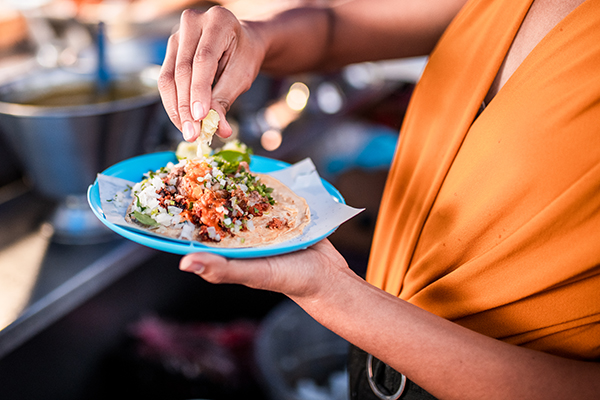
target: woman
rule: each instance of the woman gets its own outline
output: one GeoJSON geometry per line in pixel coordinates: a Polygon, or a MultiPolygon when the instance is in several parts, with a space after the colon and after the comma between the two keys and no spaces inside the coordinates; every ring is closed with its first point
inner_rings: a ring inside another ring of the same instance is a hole
{"type": "MultiPolygon", "coordinates": [[[[353,0],[335,6],[292,9],[260,20],[240,22],[229,11],[216,7],[205,13],[184,11],[179,31],[171,37],[159,84],[166,111],[188,141],[196,139],[198,122],[214,107],[223,119],[231,103],[249,86],[260,70],[274,75],[337,68],[348,63],[430,54],[430,60],[411,100],[385,190],[365,282],[350,271],[341,256],[326,239],[304,251],[268,259],[228,260],[216,255],[198,253],[183,257],[180,267],[213,283],[234,283],[284,293],[324,325],[367,353],[373,355],[427,391],[409,384],[402,398],[483,399],[598,398],[600,391],[600,323],[600,193],[600,83],[597,78],[600,62],[597,28],[600,18],[600,4],[592,0],[480,0],[386,1],[353,0]]],[[[353,382],[352,392],[364,399],[386,389],[353,382]]],[[[231,128],[224,122],[218,130],[222,138],[231,135],[231,128]]]]}

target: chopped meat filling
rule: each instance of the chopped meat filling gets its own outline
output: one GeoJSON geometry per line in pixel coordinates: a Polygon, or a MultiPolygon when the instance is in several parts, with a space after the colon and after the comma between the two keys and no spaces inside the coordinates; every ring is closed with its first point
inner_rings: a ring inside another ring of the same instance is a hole
{"type": "Polygon", "coordinates": [[[288,221],[285,219],[273,218],[272,220],[267,223],[267,227],[271,229],[274,229],[279,230],[288,227],[288,221]]]}

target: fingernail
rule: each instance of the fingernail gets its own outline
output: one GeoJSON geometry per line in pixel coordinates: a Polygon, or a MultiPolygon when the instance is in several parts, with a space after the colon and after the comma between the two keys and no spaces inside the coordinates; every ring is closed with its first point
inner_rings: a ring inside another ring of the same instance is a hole
{"type": "Polygon", "coordinates": [[[204,271],[204,265],[185,258],[181,260],[180,266],[180,270],[193,273],[200,274],[204,271]]]}
{"type": "Polygon", "coordinates": [[[190,141],[193,139],[194,135],[195,134],[193,124],[189,121],[187,121],[183,123],[183,136],[185,140],[190,141]]]}
{"type": "Polygon", "coordinates": [[[199,102],[194,102],[192,106],[192,113],[194,120],[198,121],[199,120],[201,119],[204,113],[204,110],[202,104],[199,102]]]}

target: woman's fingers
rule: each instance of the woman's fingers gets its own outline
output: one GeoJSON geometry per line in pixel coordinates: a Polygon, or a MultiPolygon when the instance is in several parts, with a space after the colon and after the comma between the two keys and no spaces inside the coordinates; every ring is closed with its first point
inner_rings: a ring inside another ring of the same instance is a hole
{"type": "Polygon", "coordinates": [[[305,250],[292,253],[282,256],[252,259],[228,259],[212,253],[194,253],[184,256],[180,263],[180,270],[195,273],[211,283],[224,283],[241,284],[253,288],[278,292],[291,296],[298,296],[303,297],[315,295],[328,286],[328,279],[335,274],[331,272],[347,266],[342,257],[328,241],[324,240],[305,250]]]}
{"type": "Polygon", "coordinates": [[[163,105],[166,112],[170,119],[177,128],[181,130],[181,122],[179,116],[177,97],[177,89],[175,81],[175,62],[179,45],[178,40],[180,34],[176,33],[169,38],[164,61],[162,65],[158,81],[158,87],[160,92],[163,105]]]}
{"type": "Polygon", "coordinates": [[[202,14],[194,10],[185,10],[181,16],[179,32],[179,44],[175,62],[174,77],[177,90],[177,101],[179,118],[181,122],[181,128],[184,138],[189,141],[195,140],[199,134],[198,127],[194,122],[200,120],[192,117],[191,100],[191,86],[194,69],[203,69],[210,68],[210,59],[203,60],[199,64],[197,61],[197,53],[201,47],[203,28],[202,24],[198,23],[202,14]]]}
{"type": "Polygon", "coordinates": [[[236,284],[241,284],[252,288],[276,291],[278,290],[269,284],[272,274],[270,260],[265,258],[245,260],[227,259],[221,256],[210,253],[194,253],[183,257],[180,263],[180,270],[195,273],[210,283],[219,284],[223,283],[236,284]]]}
{"type": "MultiPolygon", "coordinates": [[[[205,117],[211,108],[216,110],[221,118],[218,134],[223,138],[231,135],[231,128],[225,118],[231,104],[240,94],[247,90],[258,73],[258,66],[262,60],[250,51],[239,51],[240,36],[243,34],[240,23],[231,12],[221,7],[213,7],[204,13],[192,10],[186,10],[182,13],[179,30],[170,38],[159,81],[159,87],[165,108],[171,120],[182,132],[185,140],[194,141],[199,136],[199,121],[205,117]]],[[[250,43],[245,44],[251,48],[250,43]]]]}
{"type": "Polygon", "coordinates": [[[223,65],[228,62],[239,35],[239,22],[229,11],[221,7],[213,7],[203,15],[204,22],[202,32],[195,51],[190,93],[192,114],[195,120],[203,119],[212,107],[212,86],[219,78],[223,65]]]}

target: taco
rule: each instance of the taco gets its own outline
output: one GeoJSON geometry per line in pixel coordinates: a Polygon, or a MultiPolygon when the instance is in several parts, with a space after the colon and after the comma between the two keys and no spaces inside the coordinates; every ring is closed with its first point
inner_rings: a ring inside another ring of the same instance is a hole
{"type": "Polygon", "coordinates": [[[132,188],[133,199],[127,210],[126,218],[128,222],[151,232],[173,238],[196,241],[211,246],[235,248],[269,245],[285,241],[300,235],[310,220],[310,212],[307,202],[278,180],[268,175],[249,172],[249,154],[245,151],[224,149],[210,156],[180,159],[177,164],[171,163],[156,171],[151,171],[132,188]]]}

